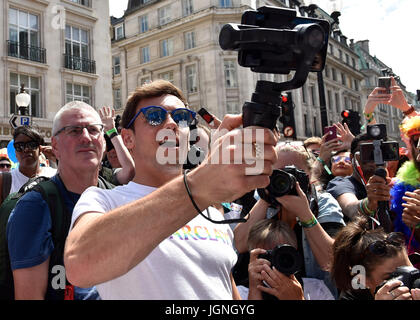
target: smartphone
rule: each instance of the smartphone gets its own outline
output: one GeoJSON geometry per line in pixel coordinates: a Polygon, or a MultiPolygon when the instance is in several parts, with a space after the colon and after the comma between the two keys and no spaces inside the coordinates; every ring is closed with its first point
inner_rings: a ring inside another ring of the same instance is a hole
{"type": "Polygon", "coordinates": [[[391,92],[390,93],[391,82],[391,78],[389,77],[379,77],[378,80],[378,87],[385,88],[385,91],[384,89],[383,93],[390,94],[391,92]]]}
{"type": "Polygon", "coordinates": [[[214,118],[205,108],[201,108],[198,112],[198,113],[209,125],[214,119],[214,118]]]}
{"type": "MultiPolygon", "coordinates": [[[[399,161],[399,146],[398,142],[394,141],[387,141],[381,143],[380,149],[383,157],[383,161],[399,161]]],[[[374,147],[373,143],[360,143],[360,151],[361,161],[366,163],[367,162],[374,162],[374,147]]]]}
{"type": "Polygon", "coordinates": [[[327,142],[333,139],[337,138],[337,128],[334,126],[324,127],[324,135],[328,133],[328,136],[326,138],[326,142],[327,142]]]}

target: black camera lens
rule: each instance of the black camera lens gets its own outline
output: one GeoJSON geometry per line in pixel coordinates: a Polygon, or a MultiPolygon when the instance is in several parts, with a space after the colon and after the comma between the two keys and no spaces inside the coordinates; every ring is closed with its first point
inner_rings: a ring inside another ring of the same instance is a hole
{"type": "Polygon", "coordinates": [[[270,183],[276,197],[280,197],[281,196],[289,193],[292,188],[294,188],[296,181],[295,177],[282,170],[278,170],[272,177],[270,183]]]}
{"type": "Polygon", "coordinates": [[[270,191],[274,197],[280,197],[284,195],[289,194],[291,190],[295,189],[296,179],[294,176],[282,170],[275,170],[270,178],[270,191]]]}
{"type": "Polygon", "coordinates": [[[291,275],[296,273],[301,270],[302,266],[302,260],[301,256],[297,250],[292,246],[285,244],[283,245],[279,245],[274,248],[271,252],[271,259],[270,261],[275,268],[280,272],[286,275],[291,275]]]}

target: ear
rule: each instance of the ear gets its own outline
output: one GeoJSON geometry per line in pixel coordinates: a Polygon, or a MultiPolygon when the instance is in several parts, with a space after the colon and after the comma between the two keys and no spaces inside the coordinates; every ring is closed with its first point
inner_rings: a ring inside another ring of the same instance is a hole
{"type": "Polygon", "coordinates": [[[60,158],[59,154],[58,145],[57,138],[53,136],[51,139],[51,144],[52,150],[56,158],[58,159],[60,158]]]}
{"type": "Polygon", "coordinates": [[[125,146],[130,152],[135,146],[135,141],[136,143],[134,131],[130,129],[125,129],[124,127],[121,131],[121,137],[125,146]]]}

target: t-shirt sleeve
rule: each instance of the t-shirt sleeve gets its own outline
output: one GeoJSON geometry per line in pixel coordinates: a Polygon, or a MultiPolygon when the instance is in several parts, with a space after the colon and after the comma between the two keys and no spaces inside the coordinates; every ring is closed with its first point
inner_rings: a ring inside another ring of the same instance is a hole
{"type": "Polygon", "coordinates": [[[6,230],[8,244],[8,248],[10,257],[12,270],[33,267],[45,262],[51,254],[54,248],[51,232],[51,219],[48,205],[43,199],[39,192],[32,191],[24,195],[17,203],[15,207],[12,211],[9,218],[6,230]]]}
{"type": "Polygon", "coordinates": [[[350,193],[355,194],[355,192],[354,187],[352,183],[346,179],[342,177],[336,177],[328,183],[326,191],[330,193],[333,197],[337,199],[340,195],[347,193],[350,193]]]}
{"type": "Polygon", "coordinates": [[[104,213],[109,210],[109,205],[102,193],[105,190],[95,187],[90,187],[84,191],[75,206],[72,215],[71,224],[69,230],[72,230],[74,223],[79,217],[88,212],[97,212],[104,213]]]}

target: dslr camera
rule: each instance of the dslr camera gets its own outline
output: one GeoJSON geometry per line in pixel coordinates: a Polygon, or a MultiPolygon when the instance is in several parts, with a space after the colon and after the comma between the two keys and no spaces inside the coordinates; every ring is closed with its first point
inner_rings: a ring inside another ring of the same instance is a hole
{"type": "Polygon", "coordinates": [[[273,250],[267,250],[267,252],[258,256],[258,258],[262,258],[270,261],[271,265],[275,267],[278,271],[288,276],[294,274],[298,272],[302,269],[303,261],[301,254],[291,245],[284,244],[282,245],[277,245],[273,250]]]}
{"type": "Polygon", "coordinates": [[[258,189],[257,191],[259,196],[271,204],[277,206],[278,204],[276,197],[281,197],[285,195],[298,195],[296,188],[296,182],[298,182],[303,192],[308,195],[310,186],[309,177],[305,171],[296,168],[294,165],[284,167],[282,170],[274,170],[270,178],[270,184],[266,188],[258,189]]]}
{"type": "Polygon", "coordinates": [[[405,286],[409,288],[410,289],[416,288],[420,288],[420,271],[416,268],[409,266],[403,266],[396,268],[396,270],[392,273],[387,281],[394,280],[400,280],[403,284],[405,286]]]}

